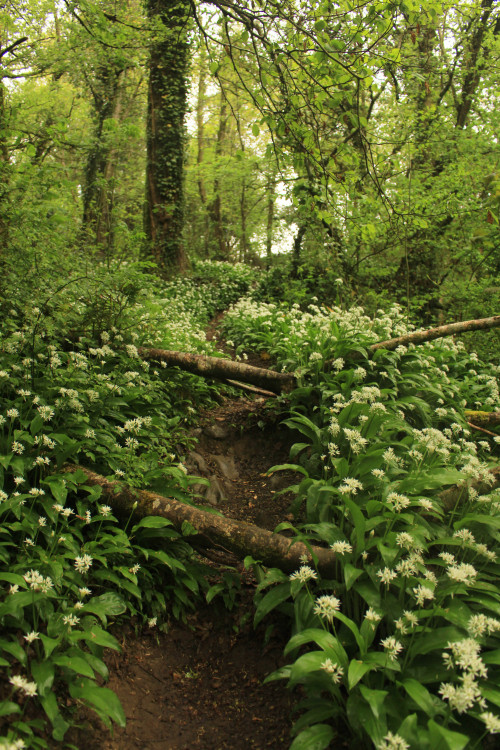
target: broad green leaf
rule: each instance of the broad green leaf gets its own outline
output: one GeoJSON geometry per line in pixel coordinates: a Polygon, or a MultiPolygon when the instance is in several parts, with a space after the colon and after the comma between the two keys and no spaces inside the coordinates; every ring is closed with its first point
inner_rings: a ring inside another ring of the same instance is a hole
{"type": "Polygon", "coordinates": [[[439,628],[427,633],[419,633],[418,638],[413,643],[411,647],[411,653],[412,657],[418,654],[425,654],[435,650],[441,650],[447,647],[448,643],[458,641],[463,639],[464,635],[463,631],[459,630],[456,627],[451,626],[447,627],[439,628]]]}
{"type": "Polygon", "coordinates": [[[289,581],[287,581],[273,588],[265,594],[263,598],[259,602],[256,608],[254,619],[254,627],[270,612],[280,604],[287,600],[290,596],[291,585],[289,581]]]}
{"type": "Polygon", "coordinates": [[[329,747],[336,734],[331,726],[324,724],[317,724],[303,731],[295,738],[290,747],[290,750],[324,750],[329,747]]]}
{"type": "Polygon", "coordinates": [[[55,740],[62,741],[65,733],[69,727],[69,723],[64,720],[60,713],[56,695],[50,691],[40,699],[43,708],[52,725],[52,735],[55,740]]]}
{"type": "Polygon", "coordinates": [[[44,662],[33,661],[30,666],[32,676],[37,685],[38,693],[40,696],[44,696],[51,688],[54,680],[54,666],[52,661],[42,661],[44,662]]]}
{"type": "Polygon", "coordinates": [[[489,685],[481,688],[481,692],[484,698],[492,703],[496,706],[500,707],[500,690],[493,687],[489,685]]]}
{"type": "Polygon", "coordinates": [[[99,646],[113,649],[117,651],[121,651],[121,648],[116,638],[106,631],[97,626],[93,626],[90,630],[80,631],[76,631],[74,641],[81,640],[86,640],[99,646]]]}
{"type": "Polygon", "coordinates": [[[162,528],[166,526],[172,526],[172,522],[169,520],[160,516],[148,516],[141,519],[138,523],[133,526],[131,533],[134,534],[138,529],[143,528],[162,528]]]}
{"type": "Polygon", "coordinates": [[[343,568],[344,578],[346,585],[346,590],[350,590],[353,585],[358,578],[362,575],[364,571],[362,569],[356,568],[350,563],[345,563],[343,568]]]}
{"type": "Polygon", "coordinates": [[[67,668],[77,673],[87,677],[94,678],[94,672],[86,660],[79,656],[67,656],[63,654],[53,657],[53,663],[61,667],[67,668]]]}
{"type": "Polygon", "coordinates": [[[302,655],[292,664],[290,676],[290,685],[292,685],[308,676],[311,673],[321,670],[321,665],[325,662],[329,655],[324,651],[313,651],[302,655]]]}
{"type": "Polygon", "coordinates": [[[439,725],[431,719],[428,723],[428,727],[430,735],[432,750],[463,750],[469,743],[469,737],[465,735],[448,729],[439,725]]]}
{"type": "Polygon", "coordinates": [[[388,693],[388,691],[371,689],[364,685],[360,685],[360,691],[364,699],[368,703],[373,714],[378,721],[381,718],[382,712],[385,716],[385,711],[383,711],[383,704],[388,693]]]}
{"type": "Polygon", "coordinates": [[[376,668],[376,665],[370,664],[360,660],[352,659],[349,665],[348,674],[348,689],[351,690],[362,678],[367,672],[371,670],[376,668]]]}
{"type": "MultiPolygon", "coordinates": [[[[348,659],[347,653],[337,638],[332,634],[325,630],[317,628],[307,628],[293,636],[287,644],[284,650],[284,655],[287,655],[297,648],[308,643],[314,643],[325,651],[329,650],[334,652],[334,658],[344,669],[347,667],[348,659]]],[[[332,654],[328,653],[323,657],[332,657],[332,654]]]]}
{"type": "Polygon", "coordinates": [[[445,708],[444,704],[437,698],[431,695],[429,691],[422,684],[416,680],[411,678],[408,678],[400,682],[408,694],[423,711],[431,718],[435,716],[438,711],[442,713],[445,708]]]}
{"type": "Polygon", "coordinates": [[[21,707],[16,703],[9,701],[0,701],[0,716],[4,716],[21,713],[21,707]]]}
{"type": "Polygon", "coordinates": [[[82,700],[95,709],[102,718],[108,717],[121,727],[125,727],[126,721],[122,705],[114,692],[108,688],[98,687],[92,680],[80,679],[69,685],[70,694],[73,698],[82,700]]]}
{"type": "Polygon", "coordinates": [[[41,633],[40,638],[43,644],[46,658],[49,658],[54,649],[60,645],[61,641],[57,638],[51,638],[41,633]]]}

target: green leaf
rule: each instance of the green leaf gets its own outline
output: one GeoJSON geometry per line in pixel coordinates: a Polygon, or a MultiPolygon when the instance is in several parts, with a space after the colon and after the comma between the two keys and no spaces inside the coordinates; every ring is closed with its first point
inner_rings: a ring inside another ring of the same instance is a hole
{"type": "Polygon", "coordinates": [[[57,646],[61,643],[60,639],[56,638],[51,638],[41,633],[40,638],[43,644],[46,658],[49,658],[51,654],[57,646]]]}
{"type": "Polygon", "coordinates": [[[307,677],[310,673],[319,671],[323,662],[329,657],[326,651],[313,651],[302,655],[292,664],[291,668],[289,685],[291,686],[307,677]]]}
{"type": "Polygon", "coordinates": [[[266,593],[257,605],[254,620],[254,627],[268,614],[280,604],[285,601],[290,597],[290,582],[288,581],[275,587],[266,593]]]}
{"type": "Polygon", "coordinates": [[[420,682],[412,678],[407,678],[400,683],[405,689],[408,694],[423,711],[432,718],[435,716],[439,709],[439,705],[441,702],[441,712],[446,708],[443,703],[429,692],[420,682]]]}
{"type": "Polygon", "coordinates": [[[351,563],[345,563],[343,570],[345,583],[346,583],[346,590],[350,590],[352,586],[358,578],[365,572],[361,569],[355,568],[351,563]]]}
{"type": "Polygon", "coordinates": [[[16,640],[10,641],[2,639],[0,642],[0,651],[9,653],[19,662],[25,666],[27,662],[27,654],[16,640]]]}
{"type": "Polygon", "coordinates": [[[433,631],[426,633],[421,633],[418,638],[413,643],[411,647],[411,656],[413,657],[418,654],[425,654],[435,650],[441,650],[447,647],[448,643],[462,640],[464,636],[462,631],[454,627],[450,626],[448,627],[438,628],[433,631]]]}
{"type": "Polygon", "coordinates": [[[367,672],[371,670],[376,668],[376,665],[370,664],[360,660],[352,659],[349,665],[348,674],[348,689],[351,690],[362,678],[367,672]]]}
{"type": "Polygon", "coordinates": [[[332,727],[326,724],[316,724],[303,731],[295,738],[290,747],[290,750],[324,750],[329,747],[336,734],[332,727]]]}
{"type": "Polygon", "coordinates": [[[137,524],[133,526],[132,531],[133,535],[138,529],[143,528],[162,528],[166,526],[172,526],[172,522],[168,519],[157,516],[146,516],[140,520],[137,524]]]}
{"type": "Polygon", "coordinates": [[[123,728],[126,724],[126,720],[122,705],[114,692],[108,688],[98,687],[92,680],[80,679],[76,682],[70,684],[69,688],[71,696],[76,699],[82,700],[95,709],[100,716],[104,719],[107,717],[123,728]]]}
{"type": "Polygon", "coordinates": [[[260,133],[260,128],[258,124],[256,123],[255,122],[252,126],[252,134],[256,137],[258,137],[260,133]]]}
{"type": "Polygon", "coordinates": [[[119,594],[109,591],[99,596],[94,597],[87,602],[81,612],[91,612],[98,615],[105,624],[106,622],[107,615],[116,616],[126,611],[127,606],[123,598],[119,594]]]}
{"type": "Polygon", "coordinates": [[[0,701],[0,716],[6,716],[12,714],[16,714],[21,713],[21,707],[16,703],[9,701],[0,701]]]}
{"type": "MultiPolygon", "coordinates": [[[[286,655],[303,645],[313,642],[325,651],[333,651],[333,657],[343,668],[347,668],[348,658],[347,653],[337,638],[332,634],[325,630],[317,628],[307,628],[291,637],[284,650],[284,655],[286,655]]],[[[323,656],[328,656],[332,657],[331,652],[323,656]]]]}
{"type": "Polygon", "coordinates": [[[121,648],[116,638],[106,631],[96,625],[89,630],[79,631],[75,631],[74,637],[70,639],[74,641],[81,640],[86,640],[96,645],[113,649],[117,651],[121,651],[121,648]]]}
{"type": "Polygon", "coordinates": [[[65,733],[69,727],[69,723],[64,720],[60,713],[56,695],[50,691],[40,699],[43,708],[52,725],[53,730],[52,735],[55,740],[62,741],[65,733]]]}
{"type": "Polygon", "coordinates": [[[35,661],[31,663],[31,674],[37,685],[39,695],[44,696],[51,689],[54,679],[54,664],[50,661],[45,661],[41,662],[35,661]]]}
{"type": "Polygon", "coordinates": [[[484,698],[495,705],[500,707],[500,690],[489,686],[481,688],[481,692],[484,698]]]}
{"type": "Polygon", "coordinates": [[[94,672],[86,660],[79,656],[68,656],[63,654],[58,656],[53,657],[53,663],[61,667],[67,668],[77,673],[87,677],[94,678],[94,672]]]}
{"type": "Polygon", "coordinates": [[[432,750],[463,750],[469,743],[469,737],[465,735],[450,730],[439,725],[431,719],[428,723],[432,750]]]}
{"type": "Polygon", "coordinates": [[[361,552],[364,548],[365,520],[364,515],[354,500],[347,495],[344,495],[342,500],[350,512],[353,520],[355,537],[356,537],[356,552],[361,552]]]}
{"type": "Polygon", "coordinates": [[[360,691],[364,699],[368,703],[373,714],[376,719],[380,720],[381,716],[386,714],[384,709],[383,711],[383,704],[388,693],[388,691],[371,689],[364,685],[360,685],[360,691]]]}

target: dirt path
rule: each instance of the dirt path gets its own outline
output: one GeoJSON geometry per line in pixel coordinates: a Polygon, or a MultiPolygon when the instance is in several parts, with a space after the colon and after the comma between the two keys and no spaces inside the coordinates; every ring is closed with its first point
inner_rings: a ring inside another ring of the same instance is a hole
{"type": "MultiPolygon", "coordinates": [[[[262,685],[263,678],[283,663],[281,653],[290,633],[276,621],[273,636],[265,643],[266,622],[256,633],[252,628],[254,580],[236,561],[223,554],[226,563],[233,563],[242,573],[242,584],[232,611],[225,609],[220,599],[195,612],[186,625],[174,623],[167,634],[148,631],[137,637],[132,630],[117,635],[123,644],[123,654],[109,656],[110,679],[107,685],[117,693],[125,710],[127,725],[125,729],[116,729],[113,736],[89,716],[91,722],[68,738],[80,750],[187,750],[198,748],[203,750],[285,748],[289,747],[292,703],[283,682],[262,685]]],[[[198,443],[186,460],[189,472],[207,478],[210,485],[197,487],[203,502],[214,506],[230,517],[244,519],[270,529],[286,519],[291,496],[276,492],[296,480],[292,474],[267,476],[270,466],[287,461],[291,437],[279,425],[263,398],[242,396],[236,399],[227,399],[216,409],[203,415],[195,434],[198,443]]],[[[220,573],[214,563],[214,578],[220,573]]]]}

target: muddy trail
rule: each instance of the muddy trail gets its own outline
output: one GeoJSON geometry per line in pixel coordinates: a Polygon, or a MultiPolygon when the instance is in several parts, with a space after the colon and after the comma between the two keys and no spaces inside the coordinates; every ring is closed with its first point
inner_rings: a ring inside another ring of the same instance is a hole
{"type": "MultiPolygon", "coordinates": [[[[150,629],[137,635],[132,628],[115,634],[121,642],[123,653],[108,656],[110,676],[107,686],[117,694],[124,708],[127,720],[126,729],[115,728],[113,735],[91,715],[82,717],[82,728],[67,739],[80,750],[187,750],[197,748],[209,750],[289,747],[293,702],[282,681],[262,685],[264,677],[283,664],[282,652],[289,635],[287,624],[276,619],[253,629],[253,599],[256,583],[250,572],[222,549],[212,555],[210,584],[219,581],[226,565],[239,572],[241,585],[235,588],[234,606],[228,611],[220,597],[193,612],[186,624],[173,621],[167,634],[150,629]]],[[[200,503],[215,507],[229,517],[245,520],[271,530],[284,520],[292,520],[288,510],[293,495],[279,491],[297,480],[292,473],[267,474],[269,467],[288,461],[292,435],[279,425],[279,419],[264,397],[243,394],[238,398],[227,398],[215,409],[203,414],[193,436],[197,441],[186,462],[188,471],[208,481],[193,488],[200,494],[200,503]]]]}

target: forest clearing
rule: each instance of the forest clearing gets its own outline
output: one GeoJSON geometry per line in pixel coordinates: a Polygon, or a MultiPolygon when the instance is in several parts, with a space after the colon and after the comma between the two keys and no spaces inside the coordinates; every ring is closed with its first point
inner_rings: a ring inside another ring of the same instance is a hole
{"type": "Polygon", "coordinates": [[[500,733],[500,201],[498,104],[500,8],[493,0],[465,0],[460,3],[241,0],[7,0],[0,13],[0,750],[237,750],[275,748],[294,750],[494,750],[500,733]]]}

